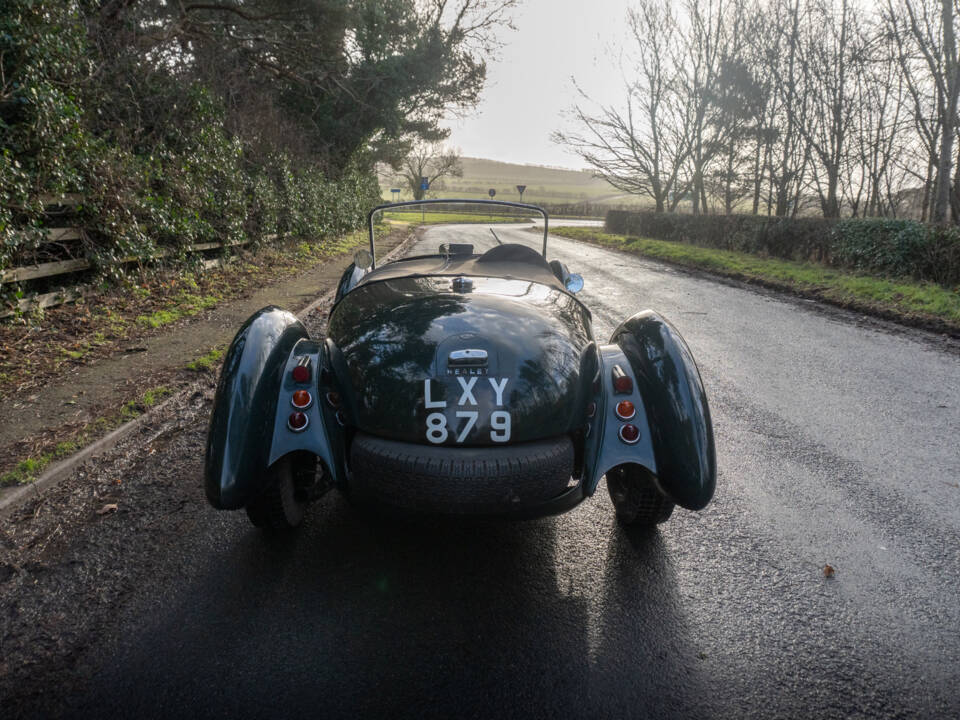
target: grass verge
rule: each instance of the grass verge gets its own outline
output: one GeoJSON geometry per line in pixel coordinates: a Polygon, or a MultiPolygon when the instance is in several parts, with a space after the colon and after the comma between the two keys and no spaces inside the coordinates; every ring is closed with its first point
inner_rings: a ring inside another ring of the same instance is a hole
{"type": "Polygon", "coordinates": [[[152,271],[145,269],[139,277],[117,285],[106,285],[77,302],[48,309],[28,323],[25,319],[0,322],[0,399],[19,393],[26,393],[62,375],[63,368],[86,364],[117,353],[122,346],[165,331],[174,323],[189,322],[191,318],[303,268],[364,245],[367,241],[366,231],[357,231],[335,238],[272,245],[239,252],[227,266],[200,272],[188,268],[168,267],[152,271]]]}
{"type": "Polygon", "coordinates": [[[35,481],[53,461],[63,459],[84,447],[93,440],[102,436],[123,424],[138,417],[160,402],[164,398],[171,394],[172,390],[164,386],[158,386],[145,391],[139,399],[129,401],[113,412],[97,418],[91,422],[73,439],[57,443],[52,449],[40,454],[22,459],[9,471],[0,476],[0,487],[10,487],[29,484],[35,481]]]}
{"type": "Polygon", "coordinates": [[[594,228],[561,227],[550,230],[553,234],[615,248],[685,267],[699,269],[715,274],[756,283],[779,290],[784,290],[889,319],[960,335],[960,288],[951,289],[932,283],[875,277],[844,272],[815,264],[781,260],[672,242],[610,234],[594,228]]]}
{"type": "Polygon", "coordinates": [[[209,370],[214,367],[223,355],[225,346],[219,346],[211,349],[209,352],[186,364],[186,368],[193,371],[198,372],[209,370]]]}

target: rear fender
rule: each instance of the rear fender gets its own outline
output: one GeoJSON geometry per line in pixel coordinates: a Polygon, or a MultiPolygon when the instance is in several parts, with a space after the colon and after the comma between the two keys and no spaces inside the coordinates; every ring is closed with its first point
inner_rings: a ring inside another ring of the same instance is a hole
{"type": "MultiPolygon", "coordinates": [[[[678,331],[658,314],[648,310],[632,316],[615,330],[611,339],[627,361],[635,381],[635,391],[642,399],[642,405],[636,405],[642,441],[635,446],[642,454],[634,461],[647,467],[653,474],[660,489],[679,506],[697,511],[708,504],[715,490],[716,472],[715,444],[708,402],[696,364],[688,347],[678,331]],[[653,453],[652,461],[648,456],[651,448],[653,453]],[[648,445],[642,438],[649,438],[648,445]]],[[[609,345],[603,351],[605,381],[610,382],[611,371],[608,362],[616,355],[609,345]]],[[[611,411],[605,413],[609,422],[620,424],[611,411]]],[[[615,464],[604,459],[604,473],[615,464]]]]}
{"type": "Polygon", "coordinates": [[[269,306],[252,315],[238,332],[226,354],[218,382],[207,438],[204,469],[206,496],[213,506],[222,509],[236,509],[242,507],[259,490],[271,461],[271,445],[284,369],[295,344],[308,337],[307,331],[295,316],[275,306],[269,306]]]}
{"type": "Polygon", "coordinates": [[[369,271],[369,270],[357,267],[354,262],[350,264],[346,269],[342,275],[335,293],[334,304],[338,303],[344,295],[350,292],[369,271]]]}

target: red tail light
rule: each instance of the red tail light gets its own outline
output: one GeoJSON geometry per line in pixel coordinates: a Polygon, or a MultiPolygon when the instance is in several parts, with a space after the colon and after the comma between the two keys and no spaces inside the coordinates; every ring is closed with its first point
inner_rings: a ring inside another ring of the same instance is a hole
{"type": "Polygon", "coordinates": [[[293,393],[292,400],[292,404],[297,408],[302,410],[308,408],[312,403],[312,395],[306,390],[298,390],[293,393]]]}
{"type": "Polygon", "coordinates": [[[639,427],[629,423],[620,427],[619,432],[619,436],[622,441],[629,444],[634,444],[639,440],[640,434],[639,427]]]}
{"type": "Polygon", "coordinates": [[[311,374],[309,365],[303,364],[305,365],[298,365],[292,369],[292,376],[295,382],[300,383],[306,383],[310,381],[311,374]]]}
{"type": "Polygon", "coordinates": [[[341,399],[338,393],[333,391],[326,393],[326,399],[329,405],[333,408],[339,408],[341,404],[341,399]]]}
{"type": "Polygon", "coordinates": [[[587,407],[586,414],[588,418],[593,418],[596,413],[597,406],[595,402],[590,402],[587,407]]]}
{"type": "Polygon", "coordinates": [[[290,414],[288,421],[288,428],[295,432],[302,432],[307,426],[309,421],[307,416],[305,413],[297,411],[290,414]]]}
{"type": "Polygon", "coordinates": [[[633,392],[633,382],[631,377],[625,373],[619,365],[615,365],[612,369],[612,375],[613,387],[616,394],[629,394],[633,392]]]}
{"type": "Polygon", "coordinates": [[[636,411],[633,403],[625,400],[618,403],[616,407],[616,415],[622,420],[628,420],[634,417],[636,411]]]}

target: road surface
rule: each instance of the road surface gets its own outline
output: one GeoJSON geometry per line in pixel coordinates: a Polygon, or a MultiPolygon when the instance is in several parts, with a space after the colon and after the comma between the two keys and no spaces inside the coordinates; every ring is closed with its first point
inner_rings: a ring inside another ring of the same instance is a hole
{"type": "MultiPolygon", "coordinates": [[[[216,513],[202,503],[200,463],[208,404],[201,403],[141,455],[116,465],[145,513],[162,498],[175,521],[138,522],[134,512],[85,531],[63,550],[63,565],[99,552],[113,558],[50,587],[50,602],[72,623],[70,596],[97,577],[126,578],[105,608],[76,607],[75,616],[90,612],[84,648],[55,671],[35,673],[44,694],[20,687],[15,697],[18,713],[41,707],[75,716],[157,717],[188,713],[195,716],[630,717],[726,718],[957,717],[960,713],[960,448],[960,359],[933,336],[870,323],[839,311],[703,278],[612,251],[551,237],[549,254],[582,275],[598,341],[604,341],[621,320],[645,307],[658,310],[678,326],[698,361],[714,415],[719,473],[715,501],[698,514],[677,510],[670,522],[651,534],[626,533],[617,526],[603,483],[594,497],[567,515],[524,523],[403,523],[360,516],[336,495],[312,507],[301,533],[289,540],[264,540],[239,513],[216,513]]],[[[429,252],[451,238],[485,248],[496,242],[487,226],[432,227],[412,253],[429,252]]],[[[499,241],[540,244],[530,231],[497,224],[499,241]]]]}

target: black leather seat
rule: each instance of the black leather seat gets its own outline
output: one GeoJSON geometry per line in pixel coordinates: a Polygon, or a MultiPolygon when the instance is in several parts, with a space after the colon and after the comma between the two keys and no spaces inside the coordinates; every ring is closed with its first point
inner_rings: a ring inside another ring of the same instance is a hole
{"type": "Polygon", "coordinates": [[[529,263],[552,270],[543,256],[537,251],[525,245],[514,243],[508,243],[491,248],[477,259],[475,263],[529,263]]]}

